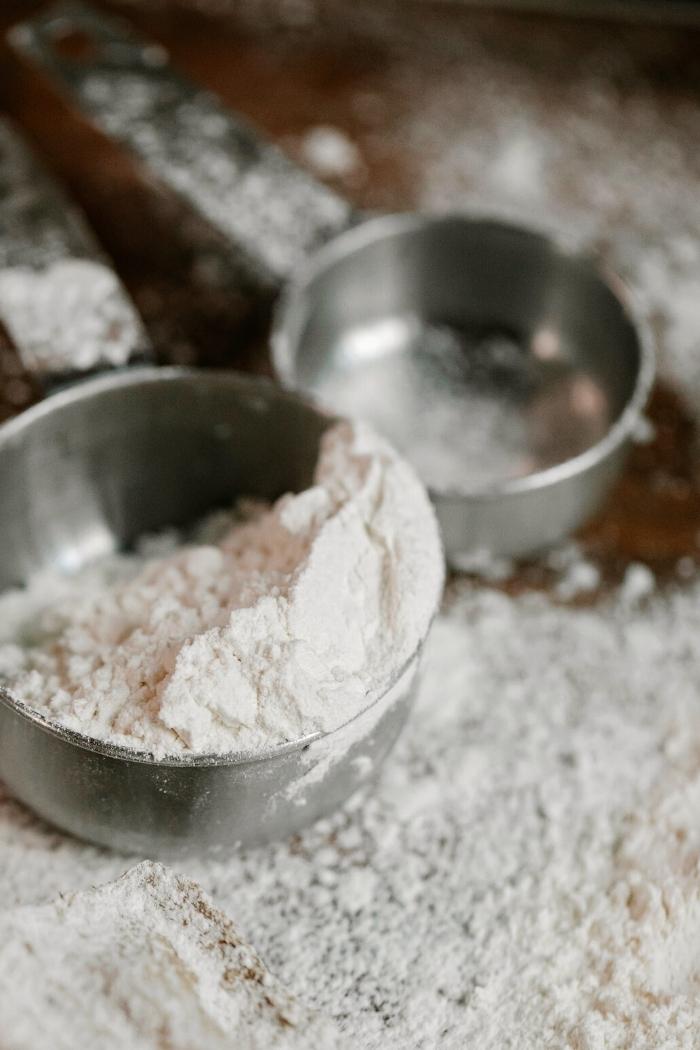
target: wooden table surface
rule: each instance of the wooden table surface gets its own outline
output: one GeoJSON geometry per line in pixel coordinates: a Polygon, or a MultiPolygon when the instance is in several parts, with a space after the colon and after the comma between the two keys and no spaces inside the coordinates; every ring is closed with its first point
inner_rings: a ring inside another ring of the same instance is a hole
{"type": "MultiPolygon", "coordinates": [[[[357,145],[363,160],[362,178],[340,179],[334,185],[363,207],[401,210],[419,205],[440,136],[402,136],[401,128],[417,124],[430,96],[426,119],[434,121],[435,83],[448,84],[477,56],[476,72],[483,68],[483,90],[496,96],[517,81],[529,91],[529,100],[556,137],[575,113],[578,87],[597,69],[615,98],[623,128],[626,109],[642,96],[653,101],[655,120],[668,124],[692,185],[694,144],[689,131],[699,106],[698,31],[485,12],[444,5],[316,0],[314,21],[307,18],[309,6],[248,0],[226,18],[196,13],[174,4],[97,4],[124,15],[168,48],[174,61],[201,83],[216,90],[229,105],[251,119],[298,159],[304,132],[320,123],[344,130],[357,145]]],[[[81,122],[35,73],[23,67],[4,45],[0,53],[0,108],[16,119],[45,160],[80,202],[142,312],[162,361],[193,362],[266,371],[265,339],[269,304],[243,318],[227,294],[192,289],[189,276],[195,250],[172,223],[172,213],[130,159],[81,122]]],[[[602,568],[605,587],[618,581],[631,561],[647,563],[662,581],[675,579],[679,558],[697,558],[700,529],[700,487],[694,455],[695,421],[678,388],[658,382],[649,409],[656,433],[652,444],[638,447],[605,510],[580,538],[585,551],[602,568]]],[[[482,98],[478,76],[462,99],[451,100],[451,121],[461,105],[465,127],[474,118],[480,135],[503,135],[502,113],[490,128],[476,102],[482,98]]],[[[543,562],[524,565],[501,586],[511,591],[548,587],[553,575],[543,562]]],[[[0,358],[6,380],[0,385],[0,414],[6,418],[21,406],[7,398],[7,376],[17,368],[6,339],[0,358]]],[[[560,197],[576,197],[576,156],[563,149],[560,197]]],[[[43,5],[9,0],[0,13],[1,30],[43,5]]],[[[619,223],[625,229],[625,192],[632,199],[637,191],[633,172],[628,184],[617,187],[619,223]]],[[[598,592],[575,600],[596,601],[598,592]]],[[[607,158],[599,157],[604,178],[607,158]]],[[[451,129],[446,121],[445,150],[451,129]]],[[[469,156],[464,177],[469,183],[469,156]]]]}

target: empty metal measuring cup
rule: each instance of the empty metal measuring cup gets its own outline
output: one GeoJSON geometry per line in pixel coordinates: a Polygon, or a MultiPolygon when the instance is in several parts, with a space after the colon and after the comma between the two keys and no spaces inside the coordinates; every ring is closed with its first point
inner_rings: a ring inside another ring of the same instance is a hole
{"type": "Polygon", "coordinates": [[[602,272],[595,261],[545,235],[505,223],[453,215],[435,217],[408,215],[374,219],[340,236],[314,255],[287,286],[277,312],[272,352],[277,373],[286,384],[316,394],[336,411],[368,417],[413,461],[430,490],[439,518],[448,559],[456,567],[469,565],[479,550],[508,557],[532,554],[562,539],[596,512],[616,478],[649,393],[654,371],[653,351],[646,329],[632,316],[629,295],[619,280],[602,272]]]}

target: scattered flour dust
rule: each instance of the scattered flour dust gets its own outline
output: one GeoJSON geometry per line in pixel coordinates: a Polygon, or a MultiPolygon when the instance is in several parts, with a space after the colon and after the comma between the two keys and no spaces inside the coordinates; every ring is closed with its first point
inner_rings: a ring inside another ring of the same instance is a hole
{"type": "MultiPolygon", "coordinates": [[[[467,582],[453,584],[430,637],[415,711],[375,790],[293,839],[217,860],[189,861],[186,870],[235,921],[290,993],[334,1020],[355,1047],[371,1050],[606,1050],[690,1050],[699,1019],[697,938],[700,892],[697,864],[699,779],[696,646],[700,630],[700,585],[697,580],[664,594],[658,589],[633,603],[620,592],[589,608],[554,606],[544,594],[513,597],[467,582]]],[[[0,900],[3,908],[40,903],[118,876],[130,862],[52,831],[8,798],[0,806],[0,900]]],[[[101,994],[89,1012],[103,1008],[101,994]]]]}
{"type": "Polygon", "coordinates": [[[4,1050],[36,1050],[38,1046],[89,1047],[101,1050],[146,1050],[150,1048],[226,1050],[340,1050],[340,1037],[333,1024],[299,1005],[277,982],[231,922],[195,884],[150,861],[142,863],[111,884],[63,898],[55,903],[0,912],[0,1044],[4,1050]]]}
{"type": "Polygon", "coordinates": [[[331,126],[317,125],[307,131],[301,142],[301,157],[320,177],[337,178],[346,177],[355,173],[362,168],[362,159],[358,148],[348,136],[339,129],[331,126]]]}
{"type": "Polygon", "coordinates": [[[421,644],[439,602],[443,576],[442,554],[435,517],[424,490],[408,466],[368,429],[340,423],[324,435],[313,486],[298,494],[284,496],[268,509],[258,509],[251,520],[232,524],[218,541],[184,546],[168,555],[136,561],[131,578],[113,580],[130,567],[128,558],[68,579],[39,577],[25,590],[0,598],[4,641],[0,648],[0,672],[11,692],[60,723],[93,737],[161,755],[183,752],[216,753],[257,748],[332,729],[350,720],[380,694],[421,644]]]}
{"type": "Polygon", "coordinates": [[[593,903],[580,932],[585,954],[583,986],[590,1006],[583,1016],[573,1000],[562,1004],[558,1026],[576,1050],[635,1050],[642,1047],[693,1050],[697,1045],[700,986],[700,834],[697,816],[700,811],[700,759],[697,720],[690,742],[686,722],[666,744],[676,763],[674,771],[654,787],[647,807],[629,815],[614,849],[614,874],[607,892],[593,903]]]}
{"type": "MultiPolygon", "coordinates": [[[[191,863],[188,872],[232,915],[289,990],[334,1018],[359,1050],[696,1050],[700,1025],[700,951],[698,640],[700,636],[700,581],[696,575],[662,590],[644,566],[632,566],[621,591],[584,608],[560,604],[596,587],[595,568],[572,559],[563,566],[557,605],[545,595],[510,596],[468,581],[455,585],[429,639],[416,709],[374,792],[295,838],[221,860],[191,863]]],[[[575,62],[565,49],[539,56],[475,29],[466,30],[449,63],[429,46],[407,51],[385,93],[405,98],[406,118],[380,131],[427,161],[417,203],[428,209],[472,208],[576,232],[584,243],[603,243],[609,260],[629,278],[659,334],[663,374],[675,380],[696,418],[700,412],[699,298],[700,210],[696,193],[698,104],[668,105],[668,92],[655,93],[650,73],[633,68],[633,45],[622,48],[592,32],[577,38],[575,62]]],[[[119,875],[125,860],[52,831],[7,796],[0,799],[0,908],[41,903],[119,875]]],[[[224,8],[231,0],[197,0],[200,6],[224,8]]],[[[0,989],[10,964],[1,963],[0,989]]]]}

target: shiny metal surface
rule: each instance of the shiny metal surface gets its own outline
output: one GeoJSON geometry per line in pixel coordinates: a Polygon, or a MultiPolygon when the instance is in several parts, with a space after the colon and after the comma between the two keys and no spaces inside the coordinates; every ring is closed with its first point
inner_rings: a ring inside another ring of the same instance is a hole
{"type": "Polygon", "coordinates": [[[272,359],[284,384],[312,393],[332,409],[370,418],[412,460],[430,488],[441,524],[448,560],[457,568],[483,549],[500,556],[525,556],[547,547],[576,529],[597,510],[616,477],[649,392],[654,370],[653,353],[645,330],[633,321],[627,293],[615,276],[605,276],[591,260],[541,234],[504,223],[458,216],[433,217],[407,215],[376,218],[339,236],[313,256],[284,293],[277,312],[272,359]]]}
{"type": "MultiPolygon", "coordinates": [[[[240,493],[269,499],[310,484],[322,433],[333,419],[263,379],[224,373],[142,368],[89,380],[58,393],[0,428],[0,588],[20,584],[37,571],[52,565],[70,571],[110,550],[130,545],[140,534],[173,524],[185,524],[217,506],[228,506],[240,493]]],[[[222,850],[287,835],[334,807],[370,777],[392,744],[407,715],[418,658],[418,652],[384,696],[369,699],[366,711],[340,730],[277,747],[262,755],[203,756],[160,762],[127,749],[110,747],[55,726],[0,689],[0,775],[14,794],[49,821],[77,835],[111,847],[155,855],[222,850]]]]}
{"type": "Polygon", "coordinates": [[[651,351],[630,320],[624,293],[602,277],[593,264],[532,231],[460,217],[386,216],[341,234],[307,263],[305,254],[359,219],[352,209],[289,161],[212,97],[180,77],[159,48],[134,34],[127,25],[79,3],[60,3],[11,31],[14,45],[47,71],[93,124],[134,152],[142,164],[220,234],[242,264],[233,283],[261,280],[270,291],[292,275],[275,342],[275,362],[282,381],[313,392],[344,414],[368,416],[412,460],[432,491],[452,565],[468,564],[478,549],[509,556],[531,555],[571,532],[598,508],[622,463],[625,445],[645,399],[653,369],[651,351]]]}
{"type": "MultiPolygon", "coordinates": [[[[52,343],[47,337],[56,308],[55,300],[45,292],[39,297],[36,293],[36,279],[45,277],[59,264],[83,260],[100,266],[114,278],[109,290],[108,313],[115,333],[100,346],[95,346],[90,366],[93,370],[149,361],[153,352],[146,332],[126,290],[112,271],[81,210],[43,166],[18,129],[6,119],[0,120],[0,322],[12,336],[14,345],[25,369],[45,388],[85,370],[85,346],[77,346],[68,353],[65,345],[52,343]],[[31,328],[37,333],[41,354],[26,333],[17,333],[12,322],[17,305],[17,288],[8,293],[7,280],[17,280],[19,274],[33,293],[33,315],[31,328]],[[123,333],[132,333],[133,339],[126,339],[123,333]]],[[[82,285],[76,293],[77,300],[86,299],[82,285]]]]}
{"type": "Polygon", "coordinates": [[[347,201],[291,161],[244,119],[232,113],[214,94],[189,81],[170,64],[163,47],[138,35],[126,22],[81,3],[61,0],[11,30],[10,42],[42,70],[98,129],[131,151],[145,172],[173,193],[223,237],[232,257],[238,295],[277,287],[311,251],[352,221],[353,208],[347,201]]]}

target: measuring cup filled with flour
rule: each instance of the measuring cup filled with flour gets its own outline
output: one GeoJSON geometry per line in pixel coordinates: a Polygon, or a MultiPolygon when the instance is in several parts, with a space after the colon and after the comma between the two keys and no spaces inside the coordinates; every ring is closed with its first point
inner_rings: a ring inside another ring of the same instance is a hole
{"type": "MultiPolygon", "coordinates": [[[[408,465],[370,429],[332,418],[265,380],[234,374],[140,367],[98,376],[59,390],[0,429],[0,738],[0,776],[17,796],[58,826],[105,845],[154,854],[227,848],[290,833],[332,808],[368,780],[391,746],[407,714],[420,651],[441,594],[443,563],[437,524],[425,491],[408,465]]],[[[11,272],[17,288],[56,279],[53,262],[35,267],[7,266],[0,278],[0,295],[11,272]]],[[[32,352],[20,338],[26,364],[45,377],[51,364],[38,339],[32,352]]],[[[70,340],[64,342],[61,372],[78,371],[69,365],[70,340]]]]}

